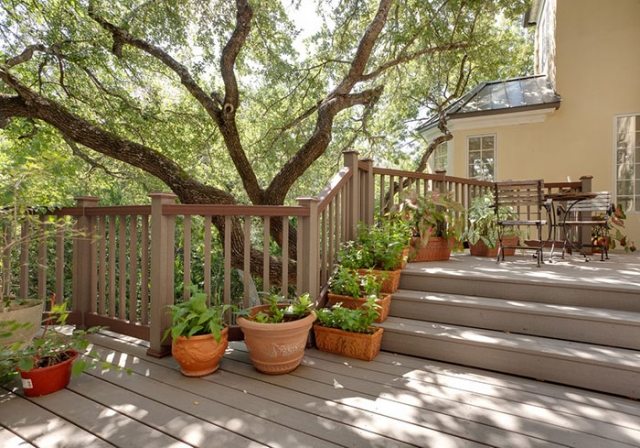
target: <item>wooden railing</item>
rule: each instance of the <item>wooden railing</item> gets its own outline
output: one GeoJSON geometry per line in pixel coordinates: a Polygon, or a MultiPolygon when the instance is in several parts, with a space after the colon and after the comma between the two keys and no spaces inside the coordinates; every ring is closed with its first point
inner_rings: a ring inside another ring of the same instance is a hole
{"type": "MultiPolygon", "coordinates": [[[[295,206],[205,205],[177,204],[175,194],[151,193],[151,206],[99,207],[96,197],[78,197],[76,206],[59,209],[42,217],[35,223],[2,229],[6,237],[15,234],[20,243],[2,253],[2,276],[4,292],[22,297],[35,296],[43,299],[55,292],[58,301],[70,296],[72,307],[70,322],[85,326],[102,325],[114,331],[151,341],[149,354],[160,356],[168,353],[167,342],[161,339],[168,324],[167,306],[178,300],[188,300],[194,287],[204,292],[210,300],[247,306],[255,302],[258,292],[283,294],[309,292],[321,306],[328,281],[336,263],[338,250],[344,242],[354,238],[359,223],[373,224],[376,217],[398,206],[410,191],[420,194],[436,191],[448,194],[466,210],[473,198],[492,190],[491,182],[447,176],[444,172],[429,174],[374,167],[371,159],[359,160],[357,151],[344,152],[344,166],[317,196],[300,198],[295,206]]],[[[580,182],[546,183],[548,191],[590,189],[591,178],[584,177],[580,182]]]]}

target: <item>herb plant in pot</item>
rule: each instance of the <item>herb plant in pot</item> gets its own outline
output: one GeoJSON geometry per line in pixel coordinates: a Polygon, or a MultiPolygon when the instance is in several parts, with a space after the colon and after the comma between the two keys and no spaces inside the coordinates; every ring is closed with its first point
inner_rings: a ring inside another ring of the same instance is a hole
{"type": "Polygon", "coordinates": [[[266,297],[267,304],[253,307],[241,313],[237,319],[238,324],[242,330],[252,363],[258,371],[268,374],[283,374],[295,370],[302,361],[310,329],[316,319],[316,315],[312,308],[313,304],[309,294],[303,294],[288,304],[281,295],[272,294],[266,297]]]}
{"type": "MultiPolygon", "coordinates": [[[[497,226],[498,218],[502,220],[515,219],[516,215],[511,208],[501,207],[499,211],[499,216],[496,216],[493,196],[492,192],[487,194],[474,198],[471,203],[468,210],[468,224],[467,228],[462,235],[463,240],[468,241],[470,249],[470,255],[474,256],[491,257],[496,257],[498,250],[498,230],[497,226]]],[[[507,246],[517,246],[519,236],[515,231],[503,234],[503,243],[507,246]]],[[[515,254],[515,247],[504,249],[505,256],[510,256],[515,254]]]]}
{"type": "Polygon", "coordinates": [[[373,298],[378,306],[378,311],[379,315],[375,321],[377,324],[385,321],[389,313],[392,295],[390,294],[381,293],[381,289],[382,283],[379,278],[371,273],[367,273],[363,275],[356,271],[339,265],[329,284],[328,305],[334,305],[341,303],[344,308],[357,309],[364,307],[369,298],[373,298]]]}
{"type": "Polygon", "coordinates": [[[364,360],[371,361],[379,354],[383,332],[383,328],[373,327],[372,324],[378,316],[377,305],[374,298],[369,297],[363,307],[356,309],[350,309],[337,305],[330,309],[326,308],[318,310],[318,323],[314,325],[314,333],[316,345],[319,350],[364,360]]]}
{"type": "Polygon", "coordinates": [[[462,206],[444,194],[437,192],[431,192],[424,196],[419,196],[413,192],[405,200],[406,209],[409,213],[415,235],[412,241],[412,253],[409,261],[419,262],[428,261],[445,261],[449,259],[452,250],[461,248],[460,240],[463,226],[463,220],[460,214],[463,210],[462,206]]]}
{"type": "Polygon", "coordinates": [[[186,376],[193,377],[205,376],[216,371],[228,345],[228,328],[224,323],[225,312],[230,309],[230,305],[217,305],[209,306],[206,301],[206,294],[197,292],[191,299],[177,304],[171,305],[170,308],[172,323],[165,333],[165,339],[170,333],[172,338],[172,355],[180,365],[181,373],[186,376]]]}

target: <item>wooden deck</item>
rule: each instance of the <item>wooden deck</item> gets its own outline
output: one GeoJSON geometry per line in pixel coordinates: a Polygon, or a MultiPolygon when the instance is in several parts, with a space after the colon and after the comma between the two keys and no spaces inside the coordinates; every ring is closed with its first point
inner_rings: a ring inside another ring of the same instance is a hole
{"type": "Polygon", "coordinates": [[[254,371],[243,343],[232,343],[219,372],[201,379],[192,379],[181,376],[172,358],[156,359],[145,356],[146,342],[113,334],[95,336],[95,346],[103,357],[134,370],[132,376],[122,372],[88,373],[74,379],[66,390],[49,396],[28,400],[20,396],[20,389],[0,390],[0,446],[79,447],[117,446],[122,447],[234,446],[241,447],[266,446],[283,447],[368,446],[474,447],[478,446],[517,447],[567,446],[608,448],[640,446],[640,402],[612,396],[432,361],[385,353],[369,364],[308,349],[303,365],[290,375],[267,376],[254,371]]]}

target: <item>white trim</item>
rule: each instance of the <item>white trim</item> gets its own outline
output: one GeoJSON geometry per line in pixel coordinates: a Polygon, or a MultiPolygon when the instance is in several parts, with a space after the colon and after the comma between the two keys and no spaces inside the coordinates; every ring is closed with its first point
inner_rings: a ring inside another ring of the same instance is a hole
{"type": "Polygon", "coordinates": [[[494,155],[493,178],[494,182],[497,178],[498,171],[497,170],[498,166],[497,161],[497,149],[498,151],[497,133],[485,133],[481,134],[467,135],[465,142],[465,169],[463,178],[470,178],[469,173],[469,138],[479,138],[491,136],[494,138],[494,149],[493,147],[494,155]]]}
{"type": "MultiPolygon", "coordinates": [[[[499,114],[484,115],[465,118],[457,118],[449,120],[447,126],[450,131],[469,130],[493,127],[516,125],[534,123],[540,123],[545,121],[547,117],[555,112],[556,108],[546,108],[520,112],[515,112],[499,114]]],[[[440,133],[439,129],[435,129],[440,133]]]]}
{"type": "MultiPolygon", "coordinates": [[[[625,117],[640,117],[640,111],[635,113],[623,113],[614,115],[612,119],[612,138],[611,142],[612,146],[612,168],[613,172],[612,179],[613,184],[611,190],[613,192],[612,196],[614,204],[618,205],[617,190],[617,122],[618,118],[625,117]]],[[[630,213],[636,215],[640,215],[640,211],[635,211],[635,195],[634,198],[634,203],[631,211],[625,211],[625,213],[630,213]]],[[[634,179],[634,183],[640,179],[637,173],[634,179]]],[[[636,161],[636,165],[640,162],[636,161]]]]}

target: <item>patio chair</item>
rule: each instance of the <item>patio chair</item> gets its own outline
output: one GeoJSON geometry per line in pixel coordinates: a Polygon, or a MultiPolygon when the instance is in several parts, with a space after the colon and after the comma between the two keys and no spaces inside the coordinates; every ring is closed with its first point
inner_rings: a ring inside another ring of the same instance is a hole
{"type": "MultiPolygon", "coordinates": [[[[613,207],[611,201],[611,194],[607,191],[596,192],[596,197],[567,204],[567,214],[564,223],[564,228],[566,237],[570,242],[570,246],[574,246],[570,241],[576,238],[571,238],[573,229],[579,230],[582,227],[588,227],[592,228],[591,237],[588,242],[580,241],[576,248],[582,251],[583,248],[590,248],[594,249],[599,248],[601,256],[601,261],[609,259],[608,252],[609,227],[608,222],[613,212],[613,207]]],[[[587,254],[583,252],[586,260],[589,261],[587,254]]]]}
{"type": "Polygon", "coordinates": [[[505,257],[504,252],[505,248],[521,249],[535,251],[538,268],[543,262],[543,249],[547,240],[542,240],[542,227],[548,223],[543,217],[543,209],[548,210],[544,198],[544,185],[543,180],[527,180],[523,181],[513,181],[495,182],[494,187],[494,207],[497,218],[498,240],[498,249],[497,262],[504,261],[505,257]],[[537,239],[527,239],[526,244],[506,245],[503,241],[504,230],[508,227],[535,227],[537,231],[537,239]],[[504,220],[500,218],[499,209],[510,208],[516,212],[516,218],[504,220]]]}

